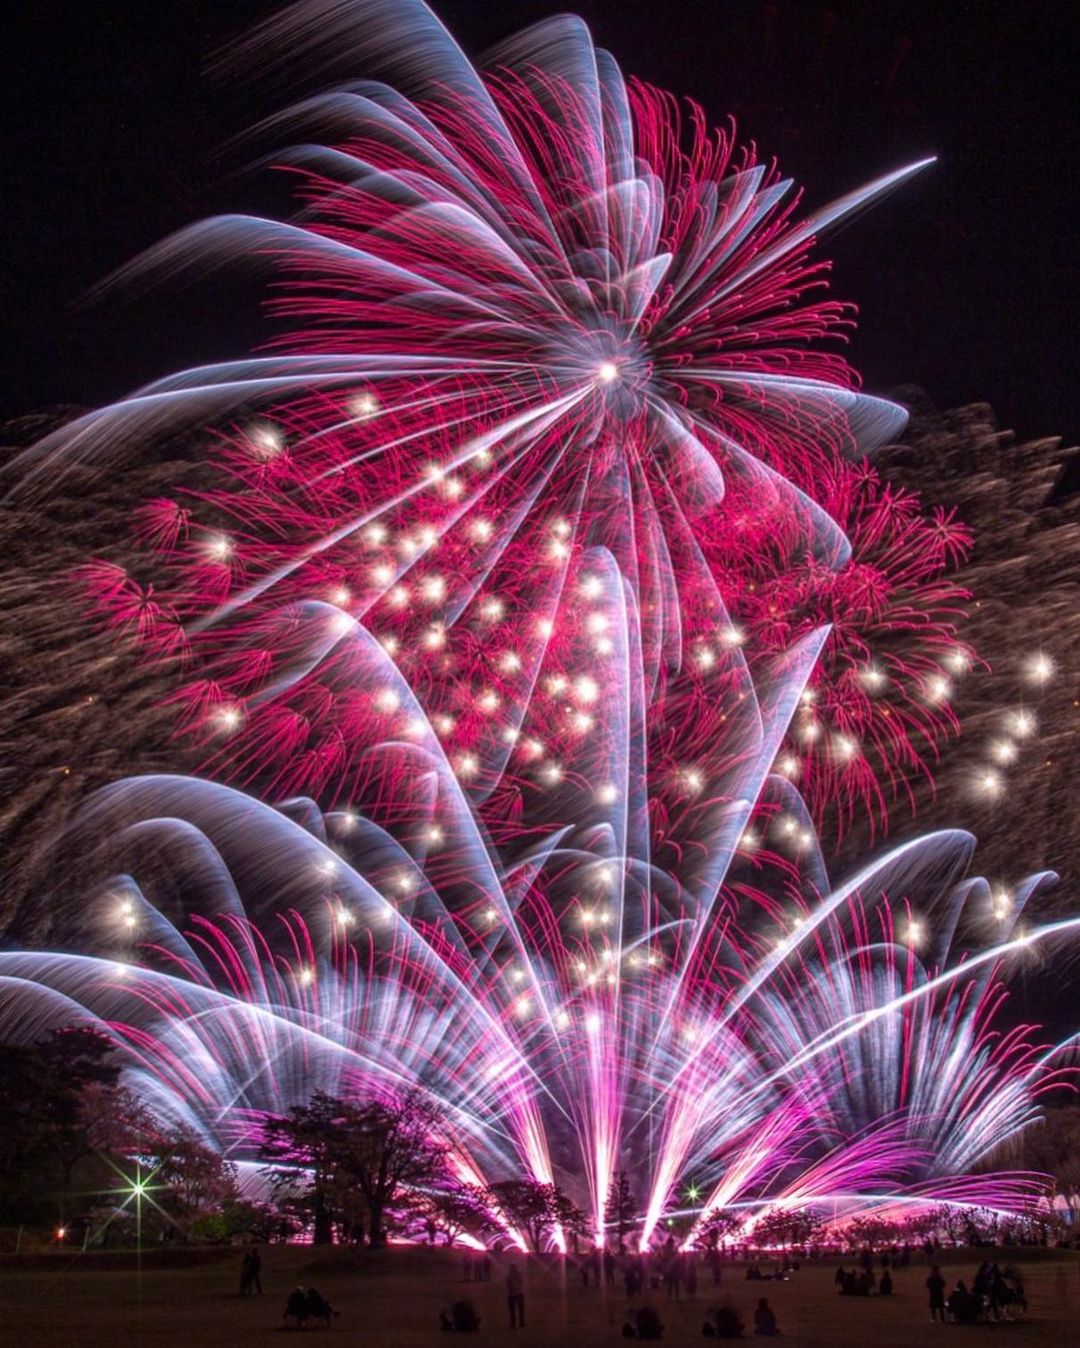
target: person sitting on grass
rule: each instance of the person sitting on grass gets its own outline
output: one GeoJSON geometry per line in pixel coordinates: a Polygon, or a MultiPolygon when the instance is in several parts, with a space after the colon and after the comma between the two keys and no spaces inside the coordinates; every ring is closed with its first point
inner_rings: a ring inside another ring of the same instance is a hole
{"type": "Polygon", "coordinates": [[[767,1337],[777,1337],[780,1333],[775,1313],[769,1305],[766,1298],[762,1297],[759,1301],[754,1313],[754,1332],[756,1336],[767,1337]]]}
{"type": "Polygon", "coordinates": [[[662,1339],[664,1330],[663,1324],[657,1311],[648,1304],[629,1314],[622,1328],[622,1336],[626,1338],[653,1341],[662,1339]]]}
{"type": "Polygon", "coordinates": [[[295,1319],[297,1328],[303,1328],[307,1318],[307,1306],[306,1293],[304,1287],[297,1287],[289,1296],[283,1315],[285,1319],[295,1319]]]}
{"type": "Polygon", "coordinates": [[[306,1318],[322,1322],[325,1327],[329,1326],[332,1317],[341,1314],[337,1312],[316,1288],[309,1287],[306,1294],[305,1303],[305,1312],[306,1318]]]}
{"type": "Polygon", "coordinates": [[[1006,1294],[1004,1302],[1007,1318],[1012,1318],[1021,1313],[1027,1314],[1028,1307],[1022,1278],[1020,1274],[1008,1266],[1001,1275],[1006,1284],[1006,1294]]]}
{"type": "Polygon", "coordinates": [[[472,1302],[466,1299],[457,1299],[449,1310],[443,1309],[440,1313],[440,1329],[446,1332],[475,1332],[479,1330],[481,1322],[480,1318],[472,1302]]]}
{"type": "Polygon", "coordinates": [[[963,1280],[958,1280],[954,1289],[947,1302],[947,1308],[956,1323],[973,1324],[979,1319],[982,1308],[982,1298],[967,1289],[963,1280]]]}
{"type": "Polygon", "coordinates": [[[742,1338],[744,1324],[735,1309],[732,1301],[729,1296],[720,1307],[712,1310],[703,1325],[702,1332],[703,1336],[729,1340],[742,1338]]]}

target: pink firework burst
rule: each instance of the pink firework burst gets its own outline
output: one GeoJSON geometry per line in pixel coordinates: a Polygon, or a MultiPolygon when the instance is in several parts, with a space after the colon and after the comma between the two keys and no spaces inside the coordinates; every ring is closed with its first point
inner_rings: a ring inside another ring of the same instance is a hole
{"type": "Polygon", "coordinates": [[[1003,967],[1033,943],[1073,933],[1080,918],[1030,928],[1021,916],[1043,877],[1025,883],[976,955],[955,942],[961,919],[983,922],[987,887],[960,878],[973,844],[956,831],[903,844],[837,889],[827,881],[812,816],[884,815],[954,727],[942,679],[970,655],[956,633],[964,599],[945,574],[968,544],[963,528],[877,480],[864,455],[902,427],[902,410],[864,394],[836,349],[851,315],[828,297],[810,248],[828,224],[905,180],[916,164],[805,217],[777,172],[665,94],[627,83],[577,19],[554,19],[503,45],[476,71],[419,0],[292,8],[260,35],[271,55],[308,46],[357,61],[367,79],[305,101],[274,124],[321,137],[285,157],[305,208],[294,224],[228,216],[184,231],[141,266],[254,258],[277,278],[272,308],[286,330],[263,356],[173,375],[63,430],[37,448],[38,476],[138,436],[195,425],[209,436],[208,471],[197,492],[149,502],[134,520],[147,575],[94,564],[87,576],[107,621],[189,659],[174,696],[181,725],[206,743],[206,775],[255,789],[163,776],[113,784],[89,805],[88,825],[124,886],[139,935],[138,970],[102,979],[111,943],[93,932],[98,958],[11,955],[0,966],[51,1009],[79,1004],[138,1052],[141,1080],[208,1130],[286,1107],[315,1085],[377,1092],[419,1088],[443,1109],[465,1175],[567,1178],[592,1211],[599,1240],[611,1175],[634,1168],[646,1244],[685,1181],[703,1178],[701,1220],[731,1203],[856,1203],[962,1192],[1023,1207],[1034,1198],[1031,1178],[966,1174],[1034,1117],[1038,1095],[1064,1078],[1054,1049],[1021,1032],[994,1040],[1003,967]],[[170,858],[170,893],[158,903],[130,852],[136,841],[170,858]],[[214,1087],[190,1079],[184,1052],[205,1065],[214,1087]],[[255,1081],[249,1063],[281,1065],[255,1081]]]}
{"type": "MultiPolygon", "coordinates": [[[[451,760],[497,822],[527,821],[530,781],[576,757],[604,711],[605,665],[631,655],[640,660],[655,819],[680,811],[682,766],[715,781],[720,729],[755,672],[800,637],[834,623],[816,684],[827,686],[832,742],[859,742],[860,754],[803,761],[815,815],[831,800],[883,814],[909,770],[925,770],[951,717],[922,705],[912,687],[950,645],[960,595],[940,580],[948,557],[911,509],[843,464],[898,429],[900,410],[857,392],[851,367],[818,339],[842,338],[852,313],[825,293],[826,264],[809,257],[818,233],[832,221],[904,180],[916,164],[805,217],[790,183],[692,105],[624,78],[570,19],[495,51],[483,75],[430,71],[427,97],[411,101],[375,82],[310,100],[276,120],[290,130],[314,124],[330,141],[285,155],[304,207],[301,225],[227,217],[188,230],[157,251],[164,265],[222,253],[260,257],[279,278],[271,309],[286,329],[263,358],[174,376],[112,412],[132,426],[240,404],[258,409],[212,437],[213,484],[199,494],[148,502],[135,521],[153,591],[180,621],[194,660],[191,683],[177,694],[184,729],[208,741],[207,772],[264,790],[311,792],[328,805],[349,801],[363,744],[384,735],[401,696],[358,679],[355,637],[361,627],[380,641],[451,760]],[[900,657],[905,698],[873,702],[855,676],[858,662],[915,634],[917,648],[900,657]],[[633,650],[621,648],[590,600],[622,586],[633,613],[633,650]]],[[[74,432],[88,446],[108,433],[108,416],[74,432]]]]}

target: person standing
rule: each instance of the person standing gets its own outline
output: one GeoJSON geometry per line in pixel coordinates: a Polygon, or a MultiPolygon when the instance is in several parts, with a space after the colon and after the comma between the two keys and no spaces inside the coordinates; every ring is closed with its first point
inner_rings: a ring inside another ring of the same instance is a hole
{"type": "Polygon", "coordinates": [[[520,1269],[516,1263],[512,1263],[506,1277],[507,1300],[509,1316],[509,1326],[511,1330],[520,1327],[525,1328],[525,1304],[523,1278],[520,1269]]]}
{"type": "Polygon", "coordinates": [[[940,1319],[941,1323],[946,1323],[945,1296],[945,1282],[938,1265],[934,1264],[926,1281],[929,1297],[929,1306],[932,1322],[940,1319]]]}
{"type": "Polygon", "coordinates": [[[667,1299],[680,1300],[680,1287],[682,1271],[678,1254],[671,1251],[666,1258],[664,1268],[664,1279],[667,1299]]]}

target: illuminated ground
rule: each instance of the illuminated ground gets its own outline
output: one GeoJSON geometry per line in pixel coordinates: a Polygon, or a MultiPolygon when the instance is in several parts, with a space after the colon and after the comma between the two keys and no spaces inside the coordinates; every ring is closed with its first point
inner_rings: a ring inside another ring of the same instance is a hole
{"type": "MultiPolygon", "coordinates": [[[[282,1340],[281,1312],[288,1291],[298,1283],[314,1284],[343,1312],[329,1332],[341,1341],[400,1348],[446,1342],[435,1329],[439,1307],[466,1292],[456,1258],[395,1250],[374,1265],[341,1252],[313,1259],[311,1250],[267,1250],[263,1299],[240,1300],[234,1284],[240,1257],[231,1252],[193,1268],[106,1271],[59,1257],[48,1263],[0,1259],[0,1321],[2,1342],[38,1348],[94,1348],[113,1342],[128,1345],[243,1345],[282,1340]]],[[[897,1293],[892,1300],[838,1298],[833,1285],[833,1264],[804,1269],[788,1283],[746,1283],[740,1269],[726,1269],[721,1294],[730,1293],[746,1319],[763,1291],[777,1312],[786,1344],[809,1348],[863,1347],[924,1348],[930,1326],[923,1283],[927,1271],[920,1262],[897,1275],[897,1293]]],[[[533,1262],[526,1273],[528,1329],[513,1336],[514,1343],[567,1346],[623,1342],[619,1335],[625,1303],[619,1287],[613,1295],[583,1290],[573,1274],[564,1287],[556,1270],[533,1262]]],[[[1030,1348],[1055,1348],[1073,1341],[1080,1307],[1080,1260],[1073,1253],[1023,1263],[1032,1313],[1023,1325],[936,1328],[931,1332],[972,1345],[1010,1343],[1030,1348]]],[[[706,1276],[695,1300],[669,1306],[661,1297],[657,1302],[667,1325],[664,1342],[701,1342],[702,1313],[717,1296],[706,1276]]],[[[508,1341],[500,1274],[506,1267],[496,1263],[491,1284],[469,1289],[483,1317],[482,1328],[471,1343],[508,1341]]],[[[975,1263],[943,1265],[947,1278],[970,1277],[975,1263]]]]}

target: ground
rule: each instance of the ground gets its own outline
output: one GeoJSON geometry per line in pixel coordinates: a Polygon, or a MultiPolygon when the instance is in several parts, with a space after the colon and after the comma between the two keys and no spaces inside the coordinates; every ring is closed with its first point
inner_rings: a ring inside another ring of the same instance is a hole
{"type": "MultiPolygon", "coordinates": [[[[416,1348],[448,1342],[436,1329],[439,1309],[461,1295],[471,1295],[484,1322],[471,1343],[571,1348],[618,1343],[626,1304],[621,1285],[611,1292],[582,1289],[578,1275],[546,1260],[525,1261],[527,1329],[510,1333],[502,1285],[506,1260],[496,1260],[490,1285],[465,1286],[456,1252],[397,1249],[374,1256],[271,1246],[264,1250],[263,1296],[241,1299],[237,1294],[240,1253],[232,1251],[183,1256],[198,1261],[182,1267],[172,1255],[166,1268],[148,1254],[139,1273],[133,1256],[0,1257],[0,1341],[24,1348],[99,1348],[116,1343],[128,1348],[173,1344],[187,1348],[289,1343],[281,1315],[288,1292],[298,1284],[315,1285],[342,1312],[329,1330],[304,1330],[305,1342],[315,1336],[371,1348],[416,1348]]],[[[706,1307],[728,1294],[747,1321],[759,1295],[767,1295],[778,1316],[785,1344],[812,1348],[925,1348],[928,1336],[974,1348],[987,1344],[1050,1348],[1077,1342],[1076,1318],[1080,1310],[1080,1260],[1075,1253],[1031,1251],[1022,1262],[1031,1315],[1022,1323],[969,1327],[930,1325],[924,1286],[926,1269],[921,1259],[896,1274],[896,1295],[890,1299],[839,1298],[833,1285],[834,1261],[801,1269],[788,1282],[746,1283],[742,1267],[726,1267],[718,1292],[705,1269],[696,1299],[670,1304],[661,1295],[656,1301],[666,1325],[664,1343],[702,1343],[701,1324],[706,1307]]],[[[969,1279],[980,1256],[942,1263],[949,1286],[958,1277],[969,1279]]]]}

